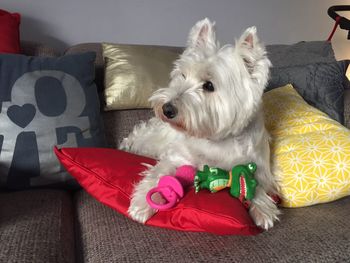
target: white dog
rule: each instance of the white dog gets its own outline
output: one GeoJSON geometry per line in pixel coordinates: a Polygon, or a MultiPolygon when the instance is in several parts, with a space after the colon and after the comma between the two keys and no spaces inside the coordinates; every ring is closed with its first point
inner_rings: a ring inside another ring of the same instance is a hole
{"type": "Polygon", "coordinates": [[[190,31],[187,48],[175,63],[170,82],[168,87],[160,89],[154,93],[150,99],[153,105],[156,117],[135,127],[132,133],[122,141],[120,148],[132,152],[153,157],[159,160],[155,166],[151,167],[144,173],[144,177],[135,187],[128,213],[133,219],[142,223],[146,222],[155,212],[146,201],[146,196],[149,190],[157,185],[159,178],[164,175],[174,174],[177,167],[188,164],[202,169],[204,164],[229,170],[235,165],[254,162],[258,165],[255,177],[258,182],[255,196],[251,203],[249,210],[251,216],[257,225],[265,229],[272,227],[280,212],[269,194],[277,194],[277,185],[270,168],[269,136],[264,126],[263,112],[261,106],[263,92],[268,80],[270,63],[266,55],[265,47],[260,42],[257,36],[255,27],[248,28],[234,45],[220,46],[216,39],[214,25],[207,18],[196,23],[190,31]]]}

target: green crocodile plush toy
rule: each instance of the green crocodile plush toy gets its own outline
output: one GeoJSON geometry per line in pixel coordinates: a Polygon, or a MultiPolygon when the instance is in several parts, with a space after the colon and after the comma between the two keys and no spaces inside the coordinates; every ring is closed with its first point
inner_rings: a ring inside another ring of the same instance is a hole
{"type": "Polygon", "coordinates": [[[196,193],[203,189],[207,189],[213,193],[229,187],[230,189],[230,193],[233,197],[240,198],[238,199],[248,207],[255,194],[255,190],[257,185],[257,182],[254,177],[254,174],[257,168],[256,163],[249,163],[245,165],[239,165],[235,166],[229,171],[224,170],[219,168],[210,167],[207,165],[204,166],[203,171],[197,171],[194,180],[194,185],[196,193]]]}

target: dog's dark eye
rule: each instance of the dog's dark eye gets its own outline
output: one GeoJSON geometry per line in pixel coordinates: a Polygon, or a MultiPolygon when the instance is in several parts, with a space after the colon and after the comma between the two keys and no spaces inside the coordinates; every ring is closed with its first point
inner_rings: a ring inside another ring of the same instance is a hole
{"type": "Polygon", "coordinates": [[[213,82],[207,81],[202,85],[204,86],[202,86],[205,91],[212,92],[214,91],[214,85],[211,83],[213,82]]]}
{"type": "Polygon", "coordinates": [[[181,76],[185,79],[186,79],[185,73],[184,75],[182,72],[181,76]]]}

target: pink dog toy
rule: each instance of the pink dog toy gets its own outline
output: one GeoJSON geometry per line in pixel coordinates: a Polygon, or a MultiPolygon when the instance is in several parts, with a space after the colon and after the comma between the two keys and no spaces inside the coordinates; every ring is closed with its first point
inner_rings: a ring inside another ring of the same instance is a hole
{"type": "Polygon", "coordinates": [[[158,186],[150,190],[147,195],[146,199],[149,205],[153,208],[159,210],[166,210],[171,208],[175,206],[178,201],[184,196],[184,188],[190,185],[193,185],[194,178],[196,170],[193,166],[185,165],[177,168],[176,172],[174,176],[169,175],[161,177],[159,181],[158,186]],[[153,200],[151,196],[156,193],[160,194],[165,203],[158,203],[153,200]]]}

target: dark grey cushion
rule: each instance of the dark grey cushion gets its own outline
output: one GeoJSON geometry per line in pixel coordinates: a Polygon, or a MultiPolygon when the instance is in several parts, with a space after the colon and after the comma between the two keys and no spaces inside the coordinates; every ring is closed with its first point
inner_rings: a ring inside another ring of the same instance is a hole
{"type": "Polygon", "coordinates": [[[344,91],[347,84],[347,80],[345,75],[349,62],[347,61],[341,61],[324,63],[326,62],[315,63],[297,66],[279,67],[273,67],[271,70],[271,77],[266,91],[291,83],[299,93],[308,103],[324,112],[334,119],[343,124],[344,122],[344,91]]]}
{"type": "Polygon", "coordinates": [[[78,245],[82,261],[96,263],[105,262],[200,262],[347,262],[350,252],[350,232],[349,228],[350,208],[350,197],[332,203],[297,209],[283,209],[281,220],[273,229],[256,236],[219,236],[201,233],[180,232],[141,225],[130,220],[98,202],[83,191],[79,191],[75,196],[75,207],[77,211],[77,221],[78,245]]]}
{"type": "Polygon", "coordinates": [[[104,146],[105,140],[102,129],[99,103],[96,86],[94,82],[94,65],[95,53],[90,52],[81,54],[69,55],[58,58],[30,57],[21,55],[0,55],[0,185],[12,189],[21,189],[34,186],[53,185],[59,185],[65,182],[74,185],[74,181],[60,166],[53,152],[54,145],[65,147],[84,146],[104,146]]]}
{"type": "Polygon", "coordinates": [[[334,62],[336,61],[333,49],[332,48],[331,42],[323,41],[310,41],[306,42],[304,41],[289,45],[267,45],[266,47],[269,59],[271,60],[273,67],[280,67],[293,66],[304,65],[313,63],[334,62]]]}
{"type": "Polygon", "coordinates": [[[350,89],[346,89],[344,95],[344,123],[345,127],[346,127],[350,129],[350,89]]]}
{"type": "Polygon", "coordinates": [[[33,262],[37,263],[58,262],[75,262],[73,219],[72,202],[71,197],[66,191],[44,190],[31,190],[26,191],[7,193],[0,193],[0,262],[33,262]]]}
{"type": "Polygon", "coordinates": [[[271,76],[270,81],[266,90],[285,85],[291,83],[308,103],[326,113],[332,118],[344,124],[344,89],[347,85],[345,75],[348,63],[347,61],[337,62],[330,42],[324,41],[310,41],[308,42],[301,42],[290,45],[267,45],[268,56],[272,63],[271,76]]]}

